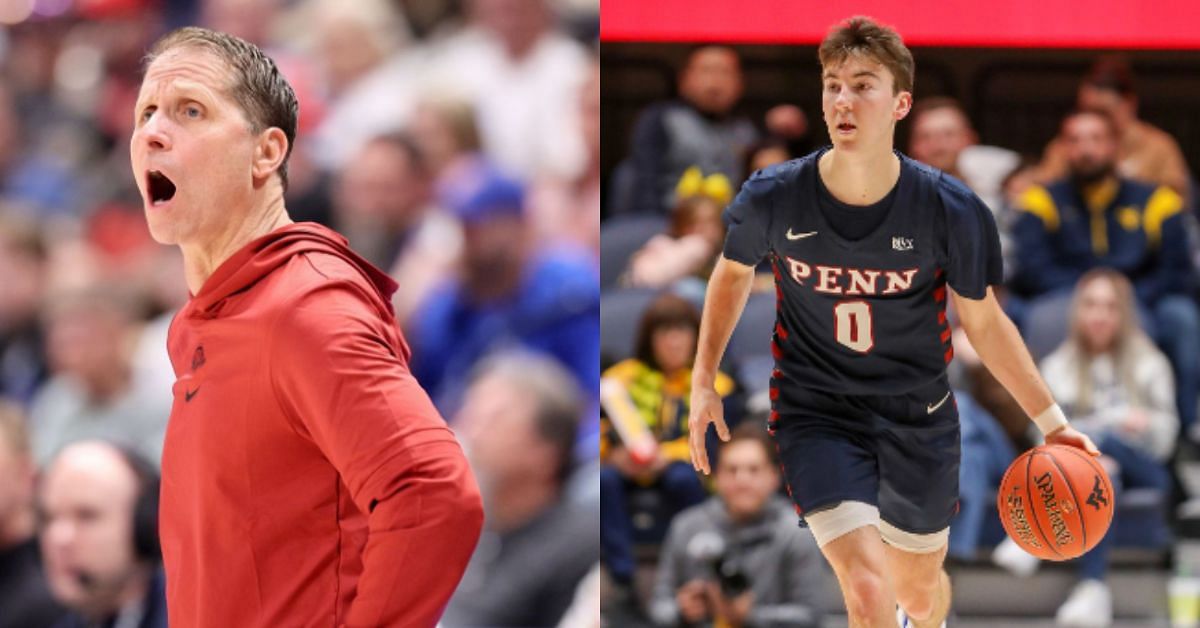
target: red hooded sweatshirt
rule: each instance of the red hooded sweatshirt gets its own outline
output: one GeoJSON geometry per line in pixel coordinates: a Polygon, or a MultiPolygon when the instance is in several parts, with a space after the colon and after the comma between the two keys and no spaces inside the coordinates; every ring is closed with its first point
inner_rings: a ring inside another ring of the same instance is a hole
{"type": "Polygon", "coordinates": [[[397,284],[350,250],[340,235],[310,222],[283,227],[249,243],[221,265],[172,321],[167,344],[175,373],[174,402],[163,451],[160,523],[170,625],[174,628],[433,626],[457,585],[479,537],[483,517],[478,489],[455,437],[408,370],[409,350],[396,324],[389,299],[397,284]]]}

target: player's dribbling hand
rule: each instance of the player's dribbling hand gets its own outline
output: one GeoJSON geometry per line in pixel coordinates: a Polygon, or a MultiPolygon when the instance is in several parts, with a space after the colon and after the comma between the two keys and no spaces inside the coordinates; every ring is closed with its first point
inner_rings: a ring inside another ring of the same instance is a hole
{"type": "Polygon", "coordinates": [[[1054,444],[1070,446],[1082,449],[1092,456],[1100,456],[1100,451],[1088,436],[1068,425],[1051,432],[1044,437],[1047,444],[1054,444]]]}
{"type": "Polygon", "coordinates": [[[708,475],[710,471],[705,438],[709,423],[715,424],[718,436],[726,442],[730,437],[729,432],[723,417],[723,407],[720,396],[713,389],[693,387],[690,402],[690,413],[688,421],[690,451],[694,469],[708,475]]]}

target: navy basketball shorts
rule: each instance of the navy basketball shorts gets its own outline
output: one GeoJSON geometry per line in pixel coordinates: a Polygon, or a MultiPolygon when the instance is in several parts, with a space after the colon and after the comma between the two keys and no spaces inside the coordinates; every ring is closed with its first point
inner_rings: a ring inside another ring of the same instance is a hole
{"type": "Polygon", "coordinates": [[[836,506],[843,501],[858,501],[877,506],[882,520],[908,533],[927,534],[944,530],[957,512],[960,450],[960,434],[957,408],[945,376],[902,395],[876,396],[850,396],[793,386],[782,389],[768,428],[777,444],[788,490],[804,525],[803,515],[836,506]]]}

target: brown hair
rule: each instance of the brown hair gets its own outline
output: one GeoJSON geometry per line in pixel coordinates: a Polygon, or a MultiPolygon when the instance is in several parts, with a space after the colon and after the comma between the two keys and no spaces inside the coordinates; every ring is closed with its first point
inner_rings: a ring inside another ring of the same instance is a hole
{"type": "Polygon", "coordinates": [[[745,422],[732,429],[728,441],[718,442],[718,456],[727,448],[737,443],[745,441],[755,442],[761,446],[768,462],[768,466],[774,470],[778,464],[776,447],[761,423],[753,422],[745,422]]]}
{"type": "Polygon", "coordinates": [[[653,350],[653,337],[657,331],[664,328],[689,327],[698,334],[700,325],[700,313],[690,301],[670,293],[666,293],[659,296],[650,303],[642,317],[638,330],[635,355],[638,360],[656,370],[660,368],[653,350]]]}
{"type": "Polygon", "coordinates": [[[894,94],[903,91],[913,92],[915,65],[912,55],[894,29],[879,24],[867,17],[855,16],[834,27],[822,42],[818,50],[819,59],[823,69],[839,65],[853,55],[861,55],[878,62],[888,69],[894,79],[894,94]]]}
{"type": "Polygon", "coordinates": [[[944,96],[933,96],[916,101],[912,107],[909,118],[913,126],[915,126],[920,117],[927,113],[943,109],[950,109],[959,113],[969,128],[971,127],[971,121],[965,110],[959,101],[953,98],[944,96]]]}
{"type": "Polygon", "coordinates": [[[287,163],[295,140],[299,110],[298,101],[292,87],[279,71],[273,60],[255,45],[237,37],[208,29],[188,26],[168,33],[154,43],[144,60],[144,68],[148,68],[161,55],[176,48],[191,47],[208,50],[224,61],[233,72],[232,82],[228,87],[228,94],[238,103],[255,133],[274,127],[282,130],[287,138],[286,153],[278,171],[284,190],[287,190],[287,163]]]}
{"type": "Polygon", "coordinates": [[[672,211],[668,233],[672,237],[678,238],[691,233],[697,224],[712,217],[704,212],[715,212],[719,222],[722,210],[721,203],[714,199],[703,195],[694,195],[680,200],[675,206],[672,211]]]}
{"type": "Polygon", "coordinates": [[[1115,92],[1124,98],[1131,98],[1136,96],[1136,88],[1133,73],[1128,63],[1122,56],[1103,56],[1096,61],[1082,81],[1083,85],[1103,90],[1115,92]]]}
{"type": "Polygon", "coordinates": [[[473,152],[481,150],[482,146],[476,110],[470,101],[451,94],[442,94],[424,99],[420,104],[425,107],[441,120],[448,128],[453,136],[459,151],[468,152],[473,152]]]}

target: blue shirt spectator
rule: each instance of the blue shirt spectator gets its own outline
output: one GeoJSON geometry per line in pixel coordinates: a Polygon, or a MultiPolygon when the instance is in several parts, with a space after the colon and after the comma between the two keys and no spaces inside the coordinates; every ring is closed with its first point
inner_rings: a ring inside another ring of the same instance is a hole
{"type": "Polygon", "coordinates": [[[449,204],[464,226],[463,268],[459,277],[439,287],[416,311],[407,334],[414,347],[414,373],[444,414],[454,411],[475,363],[491,351],[514,346],[550,354],[568,368],[594,400],[599,394],[599,284],[594,262],[583,252],[550,249],[530,250],[529,229],[523,213],[523,188],[518,184],[492,171],[483,173],[449,204]]]}

